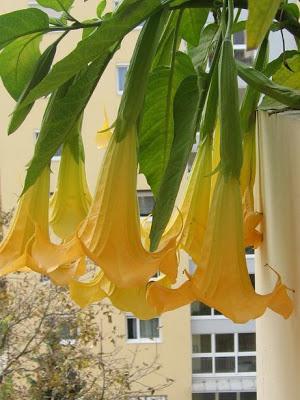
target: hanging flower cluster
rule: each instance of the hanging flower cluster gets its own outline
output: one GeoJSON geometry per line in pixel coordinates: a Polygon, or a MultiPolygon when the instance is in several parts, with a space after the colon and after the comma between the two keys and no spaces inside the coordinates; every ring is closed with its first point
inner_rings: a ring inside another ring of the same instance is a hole
{"type": "Polygon", "coordinates": [[[108,143],[100,170],[95,195],[91,197],[87,184],[81,135],[81,117],[74,127],[63,146],[56,192],[49,201],[49,186],[50,170],[47,166],[35,182],[20,198],[15,217],[6,237],[0,247],[0,275],[23,270],[33,271],[48,276],[55,284],[67,286],[73,300],[82,307],[106,298],[119,309],[132,312],[139,318],[148,319],[195,301],[200,301],[215,308],[234,321],[241,323],[260,316],[269,308],[285,317],[289,316],[294,307],[279,276],[272,292],[264,295],[256,294],[249,277],[245,257],[245,247],[258,247],[262,241],[262,235],[258,228],[263,215],[254,211],[253,191],[255,172],[255,122],[249,131],[241,132],[236,70],[230,33],[231,25],[229,20],[226,34],[223,33],[220,58],[216,65],[205,103],[200,132],[200,145],[180,205],[174,211],[162,235],[156,251],[150,251],[149,239],[150,223],[140,221],[136,190],[138,167],[138,125],[149,73],[160,33],[160,24],[157,16],[150,19],[144,28],[131,64],[113,135],[110,130],[107,116],[102,131],[97,133],[97,145],[104,149],[108,143]],[[195,273],[185,272],[185,281],[180,280],[178,269],[178,249],[190,255],[196,265],[195,273]],[[91,279],[88,272],[91,261],[96,268],[91,279]],[[137,69],[144,80],[136,82],[135,78],[137,69]],[[49,229],[61,240],[55,242],[49,229]],[[142,66],[140,52],[144,52],[142,66]]]}

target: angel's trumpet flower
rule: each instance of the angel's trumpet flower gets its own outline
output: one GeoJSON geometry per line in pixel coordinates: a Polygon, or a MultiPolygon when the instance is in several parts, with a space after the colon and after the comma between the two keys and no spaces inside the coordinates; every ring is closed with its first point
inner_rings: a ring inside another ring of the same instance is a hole
{"type": "Polygon", "coordinates": [[[217,182],[211,207],[207,230],[201,253],[201,261],[198,265],[195,273],[190,279],[177,289],[160,288],[157,283],[150,285],[148,291],[148,301],[161,312],[170,310],[191,302],[197,300],[217,309],[235,322],[242,323],[262,315],[268,307],[287,318],[290,314],[293,308],[285,287],[281,282],[279,277],[273,292],[266,295],[260,295],[255,292],[250,280],[246,265],[243,241],[242,208],[240,189],[238,180],[233,177],[228,177],[221,173],[217,182]]]}
{"type": "Polygon", "coordinates": [[[23,267],[28,266],[27,248],[29,243],[35,232],[35,226],[39,226],[39,229],[44,232],[48,232],[48,211],[50,170],[47,166],[37,180],[22,196],[19,201],[15,215],[7,235],[0,246],[0,276],[12,272],[14,272],[23,267]]]}
{"type": "Polygon", "coordinates": [[[50,223],[52,228],[56,235],[65,240],[72,236],[81,222],[86,216],[91,203],[91,196],[87,184],[83,157],[79,155],[77,160],[76,160],[68,141],[63,147],[59,171],[57,188],[53,196],[50,201],[50,223]]]}
{"type": "MultiPolygon", "coordinates": [[[[97,302],[107,297],[115,307],[123,311],[133,313],[137,318],[145,320],[153,318],[159,315],[159,313],[157,309],[149,304],[146,299],[147,285],[142,286],[138,288],[119,288],[113,284],[112,284],[101,270],[94,278],[88,281],[82,281],[73,279],[69,284],[70,295],[73,301],[77,303],[80,307],[84,307],[95,302],[97,302]]],[[[150,281],[149,284],[153,281],[159,282],[160,286],[165,287],[170,287],[170,282],[166,276],[161,276],[150,281]]]]}
{"type": "Polygon", "coordinates": [[[105,148],[108,144],[110,140],[113,133],[112,132],[110,128],[109,120],[107,114],[106,110],[104,110],[104,122],[102,128],[97,132],[96,137],[96,143],[98,148],[100,149],[105,148]]]}
{"type": "Polygon", "coordinates": [[[126,133],[125,137],[118,141],[116,133],[112,138],[103,162],[99,177],[95,196],[88,215],[80,228],[78,236],[88,257],[100,266],[110,281],[120,288],[136,288],[145,285],[150,277],[160,270],[175,281],[177,273],[176,238],[170,240],[161,250],[152,253],[147,251],[142,244],[136,191],[137,173],[136,131],[133,125],[126,133]]]}

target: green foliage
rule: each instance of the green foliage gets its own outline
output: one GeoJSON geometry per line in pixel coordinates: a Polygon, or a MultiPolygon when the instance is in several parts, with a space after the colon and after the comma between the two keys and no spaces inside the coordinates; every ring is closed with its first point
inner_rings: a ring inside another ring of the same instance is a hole
{"type": "Polygon", "coordinates": [[[66,11],[70,9],[75,0],[37,0],[37,3],[44,7],[53,9],[57,11],[66,11]]]}
{"type": "Polygon", "coordinates": [[[144,173],[151,188],[156,197],[161,180],[168,162],[174,134],[173,107],[175,94],[180,84],[186,77],[195,73],[193,66],[188,56],[181,52],[177,52],[171,67],[159,67],[153,70],[149,78],[149,82],[146,94],[144,111],[140,128],[139,143],[139,159],[141,172],[144,173]],[[155,119],[155,124],[152,123],[155,119]]]}
{"type": "Polygon", "coordinates": [[[37,9],[24,9],[26,10],[21,10],[2,15],[0,17],[0,49],[19,37],[31,34],[38,32],[47,32],[49,24],[49,20],[47,15],[41,11],[37,9]]]}
{"type": "Polygon", "coordinates": [[[203,81],[198,82],[196,75],[191,75],[184,79],[181,83],[176,93],[174,101],[174,138],[168,163],[159,190],[153,212],[153,221],[150,235],[152,251],[156,249],[172,212],[179,188],[180,184],[186,165],[196,134],[199,108],[206,89],[206,81],[204,76],[203,81]]]}
{"type": "Polygon", "coordinates": [[[101,0],[97,7],[96,13],[97,13],[98,18],[101,18],[104,11],[106,7],[106,2],[107,4],[106,0],[101,0]]]}
{"type": "Polygon", "coordinates": [[[204,8],[205,9],[187,9],[184,11],[182,23],[182,35],[183,39],[187,41],[190,45],[196,46],[198,45],[201,31],[205,24],[207,19],[209,10],[204,8]]]}
{"type": "Polygon", "coordinates": [[[30,80],[36,67],[40,55],[39,46],[41,39],[40,34],[32,34],[17,39],[7,46],[5,48],[0,55],[0,75],[5,87],[12,97],[16,100],[20,97],[26,86],[28,81],[30,80]]]}
{"type": "Polygon", "coordinates": [[[269,29],[271,24],[280,5],[281,0],[249,0],[249,17],[247,23],[247,29],[248,33],[247,38],[247,45],[249,49],[257,48],[261,43],[266,34],[269,29]]]}

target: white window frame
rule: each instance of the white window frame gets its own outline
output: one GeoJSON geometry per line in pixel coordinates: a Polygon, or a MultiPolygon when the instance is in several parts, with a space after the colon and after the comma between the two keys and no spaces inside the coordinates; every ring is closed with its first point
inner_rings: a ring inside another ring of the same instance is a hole
{"type": "Polygon", "coordinates": [[[125,325],[126,339],[128,344],[135,344],[140,343],[145,344],[162,343],[162,332],[161,321],[160,317],[152,318],[154,319],[158,319],[158,330],[159,336],[155,338],[141,338],[140,335],[140,319],[136,317],[131,313],[126,313],[125,316],[125,325]],[[137,338],[133,339],[128,338],[128,329],[127,320],[129,319],[135,319],[137,324],[137,338]]]}
{"type": "MultiPolygon", "coordinates": [[[[122,95],[124,91],[124,89],[120,89],[119,82],[119,68],[126,67],[128,73],[129,63],[117,63],[116,66],[116,81],[117,93],[118,95],[122,95]]],[[[125,86],[125,81],[124,84],[125,86]]]]}
{"type": "MultiPolygon", "coordinates": [[[[258,393],[256,392],[246,391],[240,392],[242,391],[238,392],[234,391],[228,392],[224,392],[220,391],[222,392],[214,392],[216,393],[210,392],[206,392],[208,393],[213,393],[215,395],[215,399],[213,400],[219,400],[220,397],[219,396],[220,393],[233,393],[237,394],[237,400],[240,400],[241,398],[241,394],[244,393],[258,393]]],[[[193,392],[193,394],[199,394],[197,393],[201,394],[205,393],[205,392],[201,393],[197,392],[193,392]]]]}
{"type": "Polygon", "coordinates": [[[233,376],[256,376],[256,372],[238,372],[238,357],[254,356],[256,359],[256,351],[240,352],[238,348],[238,335],[244,333],[248,333],[255,334],[255,332],[231,332],[225,333],[210,333],[211,339],[211,352],[207,353],[192,353],[192,358],[212,358],[212,373],[198,373],[192,372],[192,376],[201,376],[199,377],[208,376],[206,377],[217,376],[215,377],[224,376],[228,377],[233,376]],[[232,334],[234,337],[234,352],[216,352],[216,334],[232,334]],[[216,359],[224,357],[235,358],[235,372],[216,372],[216,359]]]}

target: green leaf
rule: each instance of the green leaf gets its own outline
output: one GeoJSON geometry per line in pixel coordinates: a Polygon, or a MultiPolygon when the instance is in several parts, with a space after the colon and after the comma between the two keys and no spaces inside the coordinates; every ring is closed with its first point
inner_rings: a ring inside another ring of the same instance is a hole
{"type": "Polygon", "coordinates": [[[4,85],[11,96],[16,100],[20,97],[26,85],[30,79],[34,71],[40,55],[39,46],[41,39],[41,34],[33,34],[18,38],[7,46],[5,48],[0,55],[0,75],[4,85]]]}
{"type": "Polygon", "coordinates": [[[246,25],[247,27],[247,45],[248,49],[253,49],[258,47],[261,43],[272,23],[278,9],[281,3],[281,0],[248,0],[249,15],[248,20],[246,25]]]}
{"type": "Polygon", "coordinates": [[[182,37],[189,43],[194,46],[198,46],[201,31],[206,22],[208,16],[209,10],[204,8],[199,9],[195,8],[196,9],[191,9],[187,8],[184,12],[181,25],[182,33],[182,37]]]}
{"type": "MultiPolygon", "coordinates": [[[[75,75],[88,65],[92,61],[99,57],[105,59],[110,52],[112,46],[116,46],[126,34],[143,21],[150,15],[161,9],[162,5],[161,0],[143,0],[143,3],[139,0],[124,0],[115,12],[109,19],[105,19],[95,33],[78,43],[77,47],[66,57],[55,65],[45,79],[33,90],[25,101],[23,106],[32,102],[37,99],[50,93],[56,89],[75,75]]],[[[166,4],[169,0],[164,1],[166,4]]]]}
{"type": "Polygon", "coordinates": [[[56,52],[57,46],[59,41],[56,41],[46,49],[39,59],[36,65],[35,70],[31,79],[27,84],[24,90],[19,98],[10,122],[8,130],[8,134],[12,134],[23,122],[32,108],[34,103],[28,104],[26,107],[19,109],[19,107],[22,102],[26,97],[31,90],[46,76],[50,69],[56,52]]]}
{"type": "Polygon", "coordinates": [[[298,20],[299,20],[300,15],[300,11],[298,6],[296,4],[292,3],[287,3],[289,4],[284,4],[282,5],[282,9],[298,20]]]}
{"type": "MultiPolygon", "coordinates": [[[[173,11],[170,16],[160,41],[159,44],[153,65],[153,69],[159,66],[168,66],[171,64],[172,56],[172,51],[174,43],[174,39],[177,25],[179,21],[180,15],[180,11],[173,11]]],[[[177,40],[176,49],[178,50],[181,41],[181,37],[179,34],[177,40]]]]}
{"type": "Polygon", "coordinates": [[[37,32],[42,32],[47,30],[49,26],[49,19],[47,15],[40,10],[36,9],[26,9],[13,12],[6,14],[0,15],[0,49],[2,48],[15,39],[30,34],[37,32]]]}
{"type": "Polygon", "coordinates": [[[288,50],[282,53],[281,53],[279,57],[269,63],[268,64],[266,67],[264,71],[264,74],[269,77],[273,76],[283,64],[284,62],[288,62],[289,59],[294,56],[298,54],[299,55],[300,53],[296,50],[288,50]]]}
{"type": "Polygon", "coordinates": [[[100,18],[101,18],[104,11],[106,7],[106,2],[107,4],[106,0],[101,0],[97,7],[96,13],[99,19],[100,18]]]}
{"type": "Polygon", "coordinates": [[[207,63],[210,53],[211,55],[217,43],[218,39],[218,34],[217,36],[218,28],[218,24],[208,24],[203,30],[201,34],[199,43],[196,47],[192,46],[188,46],[188,53],[191,58],[193,63],[196,70],[200,70],[204,72],[206,68],[207,63]]]}
{"type": "Polygon", "coordinates": [[[188,56],[181,52],[177,52],[174,65],[174,72],[168,67],[162,66],[155,69],[150,76],[144,106],[144,111],[139,132],[139,160],[141,173],[144,173],[155,197],[157,195],[161,181],[163,175],[168,162],[174,134],[173,119],[173,105],[175,94],[180,84],[186,77],[196,73],[188,56]]]}
{"type": "Polygon", "coordinates": [[[150,234],[151,244],[151,252],[157,248],[158,244],[171,215],[182,178],[195,137],[197,129],[197,124],[199,107],[204,90],[202,86],[198,87],[198,81],[196,76],[192,75],[183,80],[177,91],[174,102],[174,140],[172,146],[170,157],[158,194],[153,212],[153,220],[150,234]]]}
{"type": "Polygon", "coordinates": [[[57,91],[55,95],[52,95],[45,113],[39,137],[36,145],[34,154],[27,171],[23,193],[33,184],[46,166],[50,163],[51,159],[61,145],[65,142],[77,121],[80,117],[88,102],[102,74],[113,55],[116,49],[111,49],[110,53],[104,61],[101,57],[88,66],[86,70],[76,78],[69,81],[57,91]]]}
{"type": "MultiPolygon", "coordinates": [[[[258,71],[251,67],[241,62],[236,61],[239,76],[248,84],[258,91],[267,95],[291,108],[300,109],[300,91],[291,89],[287,87],[280,85],[267,78],[263,73],[258,71]]],[[[263,108],[267,110],[267,107],[263,108]]]]}
{"type": "MultiPolygon", "coordinates": [[[[281,66],[273,76],[273,80],[276,84],[284,86],[293,89],[297,90],[299,93],[300,87],[300,55],[297,54],[287,60],[286,58],[284,63],[282,63],[281,66]]],[[[283,104],[289,105],[282,101],[281,103],[267,96],[265,96],[260,106],[260,109],[274,109],[278,110],[287,108],[283,104]]]]}
{"type": "Polygon", "coordinates": [[[37,3],[43,7],[50,8],[57,11],[66,11],[70,9],[75,0],[37,0],[37,3]]]}

